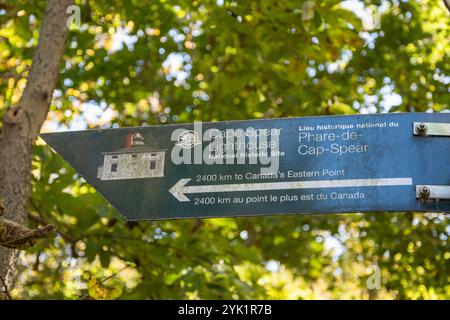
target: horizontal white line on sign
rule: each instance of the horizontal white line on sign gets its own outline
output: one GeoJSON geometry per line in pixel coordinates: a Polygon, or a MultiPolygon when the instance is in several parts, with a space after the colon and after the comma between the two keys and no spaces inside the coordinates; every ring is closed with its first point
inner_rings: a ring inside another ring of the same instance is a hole
{"type": "Polygon", "coordinates": [[[272,182],[256,183],[231,184],[215,185],[209,185],[187,186],[185,185],[192,179],[189,178],[181,179],[168,191],[180,201],[190,201],[184,194],[201,193],[234,192],[249,191],[279,190],[291,189],[306,189],[329,188],[360,187],[400,186],[407,186],[412,185],[412,178],[390,178],[368,179],[353,179],[331,180],[301,181],[272,182]]]}

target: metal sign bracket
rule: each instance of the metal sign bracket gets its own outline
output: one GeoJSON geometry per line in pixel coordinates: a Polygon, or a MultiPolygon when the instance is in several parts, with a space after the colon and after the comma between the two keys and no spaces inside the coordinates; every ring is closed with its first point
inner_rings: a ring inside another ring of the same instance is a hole
{"type": "MultiPolygon", "coordinates": [[[[427,202],[429,200],[450,200],[450,186],[436,185],[416,185],[416,198],[423,202],[427,202]]],[[[450,137],[450,124],[446,123],[419,122],[418,122],[413,122],[413,134],[417,136],[433,136],[450,137]]]]}
{"type": "Polygon", "coordinates": [[[450,186],[434,185],[417,185],[416,188],[416,198],[424,202],[428,201],[429,200],[450,200],[450,186]]]}
{"type": "Polygon", "coordinates": [[[439,136],[450,137],[450,124],[448,123],[442,123],[420,122],[414,122],[413,125],[413,134],[419,136],[439,136]]]}

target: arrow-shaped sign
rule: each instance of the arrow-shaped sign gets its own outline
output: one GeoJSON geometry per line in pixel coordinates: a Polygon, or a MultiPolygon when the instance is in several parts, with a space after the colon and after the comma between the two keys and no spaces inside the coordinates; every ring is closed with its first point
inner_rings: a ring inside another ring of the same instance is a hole
{"type": "Polygon", "coordinates": [[[274,214],[294,214],[360,212],[450,212],[450,113],[397,113],[389,114],[273,119],[152,126],[53,133],[40,136],[79,172],[82,177],[89,183],[129,220],[150,220],[182,218],[231,217],[274,214]]]}
{"type": "Polygon", "coordinates": [[[173,196],[181,202],[186,202],[190,201],[185,194],[208,193],[231,192],[259,191],[276,190],[312,189],[329,188],[371,187],[392,186],[408,186],[412,185],[412,178],[392,178],[370,179],[355,179],[333,180],[300,181],[280,182],[256,183],[231,184],[209,185],[185,186],[192,179],[188,178],[183,178],[178,181],[169,191],[173,196]]]}

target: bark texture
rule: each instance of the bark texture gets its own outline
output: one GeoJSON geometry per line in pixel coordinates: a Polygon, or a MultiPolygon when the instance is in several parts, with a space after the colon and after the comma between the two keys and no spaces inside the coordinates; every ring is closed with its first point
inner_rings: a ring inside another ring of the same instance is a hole
{"type": "MultiPolygon", "coordinates": [[[[73,0],[47,0],[47,8],[41,26],[38,45],[33,57],[31,69],[27,79],[27,84],[22,97],[18,105],[6,111],[3,120],[3,130],[0,137],[0,198],[4,200],[5,211],[4,218],[22,225],[26,223],[28,203],[30,194],[30,183],[32,152],[34,143],[46,118],[59,72],[60,61],[63,54],[67,30],[66,24],[67,16],[66,10],[73,0]]],[[[14,287],[17,274],[16,270],[18,257],[18,251],[13,249],[0,248],[0,291],[3,299],[9,297],[7,291],[14,287]]]]}

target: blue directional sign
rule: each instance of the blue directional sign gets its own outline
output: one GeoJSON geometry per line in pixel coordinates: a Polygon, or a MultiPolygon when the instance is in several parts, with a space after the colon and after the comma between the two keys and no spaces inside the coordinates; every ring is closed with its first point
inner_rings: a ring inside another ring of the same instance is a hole
{"type": "Polygon", "coordinates": [[[450,212],[450,114],[395,113],[389,114],[315,117],[166,125],[53,133],[40,135],[44,140],[67,161],[100,193],[129,220],[146,220],[260,215],[356,212],[423,211],[450,212]]]}

